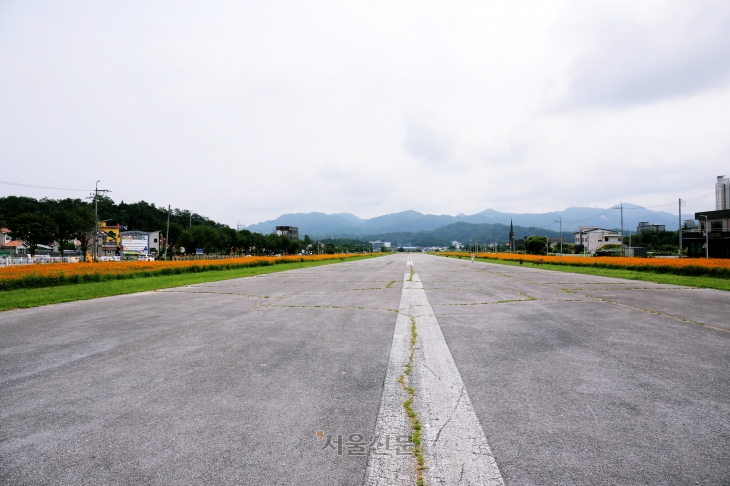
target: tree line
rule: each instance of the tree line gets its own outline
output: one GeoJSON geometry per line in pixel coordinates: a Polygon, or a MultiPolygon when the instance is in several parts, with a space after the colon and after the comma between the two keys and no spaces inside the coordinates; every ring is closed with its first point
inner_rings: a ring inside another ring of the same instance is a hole
{"type": "MultiPolygon", "coordinates": [[[[96,200],[93,195],[88,199],[37,199],[19,196],[0,197],[0,227],[9,228],[12,238],[25,241],[29,248],[29,253],[34,255],[39,245],[49,245],[54,242],[60,243],[60,249],[69,250],[76,249],[72,241],[79,240],[82,254],[87,254],[89,242],[94,241],[95,225],[95,206],[98,206],[98,218],[108,225],[121,225],[124,230],[160,231],[164,238],[167,229],[168,209],[143,201],[132,203],[115,203],[111,198],[99,195],[96,200]]],[[[290,239],[276,234],[264,234],[243,230],[239,231],[188,210],[175,208],[169,211],[169,253],[179,253],[182,248],[188,253],[194,253],[196,249],[202,249],[206,253],[229,254],[245,253],[258,254],[299,254],[302,250],[317,251],[316,245],[306,234],[303,241],[290,239]]],[[[365,249],[367,243],[360,241],[343,241],[339,246],[330,241],[320,247],[320,252],[355,251],[365,249]]]]}

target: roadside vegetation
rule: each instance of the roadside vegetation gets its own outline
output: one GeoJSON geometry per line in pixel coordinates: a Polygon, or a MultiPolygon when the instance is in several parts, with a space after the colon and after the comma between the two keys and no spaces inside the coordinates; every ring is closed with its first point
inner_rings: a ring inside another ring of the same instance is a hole
{"type": "MultiPolygon", "coordinates": [[[[722,259],[669,259],[614,257],[574,257],[542,256],[519,254],[487,254],[481,253],[476,255],[478,260],[507,265],[529,265],[538,260],[544,261],[540,267],[550,270],[610,277],[696,287],[730,290],[730,261],[722,259]]],[[[443,252],[441,256],[467,258],[469,253],[443,252]]]]}
{"type": "Polygon", "coordinates": [[[243,257],[212,260],[146,261],[104,262],[92,262],[71,264],[63,263],[16,265],[0,269],[0,291],[22,288],[35,288],[57,286],[145,277],[226,270],[301,262],[336,260],[342,261],[359,256],[354,254],[331,255],[286,256],[274,257],[243,257]]]}
{"type": "MultiPolygon", "coordinates": [[[[77,199],[38,199],[16,196],[0,197],[0,227],[8,227],[14,239],[27,242],[29,253],[34,255],[39,245],[52,245],[53,241],[60,244],[63,250],[77,250],[83,255],[90,251],[89,242],[94,240],[95,228],[94,202],[98,204],[99,220],[111,226],[118,224],[125,229],[149,232],[161,230],[164,236],[167,232],[168,208],[141,201],[132,203],[116,202],[104,195],[92,196],[87,200],[77,199]],[[73,241],[79,241],[80,247],[76,248],[73,241]]],[[[304,235],[302,241],[275,234],[262,234],[243,229],[237,230],[186,209],[172,208],[169,213],[169,256],[185,253],[194,254],[196,249],[202,249],[205,254],[250,254],[257,255],[301,253],[302,250],[328,254],[370,251],[370,243],[357,239],[345,239],[321,241],[319,250],[310,235],[304,235]]]]}
{"type": "MultiPolygon", "coordinates": [[[[74,301],[178,287],[200,283],[218,281],[303,268],[307,268],[341,262],[345,259],[349,261],[375,257],[366,256],[338,255],[334,258],[299,258],[287,261],[280,261],[271,264],[230,267],[220,266],[202,271],[198,270],[166,274],[140,273],[118,279],[39,288],[18,288],[0,291],[0,311],[74,301]]],[[[67,268],[78,264],[66,264],[67,268]]],[[[169,263],[173,262],[148,262],[152,263],[169,263]]],[[[31,265],[34,267],[51,265],[31,265]]]]}

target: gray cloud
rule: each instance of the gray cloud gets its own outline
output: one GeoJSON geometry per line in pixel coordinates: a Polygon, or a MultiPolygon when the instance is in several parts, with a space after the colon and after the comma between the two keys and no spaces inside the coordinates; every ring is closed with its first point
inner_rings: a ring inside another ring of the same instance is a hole
{"type": "Polygon", "coordinates": [[[690,96],[703,91],[724,86],[730,79],[730,10],[726,1],[674,3],[660,2],[649,11],[635,12],[631,18],[610,16],[591,21],[589,49],[571,63],[567,70],[569,93],[561,108],[571,108],[593,106],[631,106],[666,99],[690,96]],[[639,18],[649,15],[652,19],[639,18]]]}

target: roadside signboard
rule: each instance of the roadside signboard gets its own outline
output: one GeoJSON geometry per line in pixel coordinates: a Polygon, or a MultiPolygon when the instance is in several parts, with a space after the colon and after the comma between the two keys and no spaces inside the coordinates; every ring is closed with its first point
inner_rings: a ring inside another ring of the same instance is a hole
{"type": "Polygon", "coordinates": [[[122,234],[121,240],[122,244],[123,253],[128,255],[135,254],[147,254],[149,249],[149,235],[145,233],[146,234],[122,234]]]}

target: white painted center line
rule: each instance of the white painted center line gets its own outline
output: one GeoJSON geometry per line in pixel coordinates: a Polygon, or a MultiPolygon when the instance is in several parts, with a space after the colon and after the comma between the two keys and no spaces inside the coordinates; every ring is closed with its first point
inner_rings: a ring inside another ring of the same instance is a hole
{"type": "MultiPolygon", "coordinates": [[[[423,427],[422,434],[426,468],[424,475],[427,485],[477,484],[482,485],[505,485],[457,368],[417,273],[410,274],[412,261],[408,259],[409,272],[404,277],[404,283],[388,369],[376,427],[376,434],[410,434],[410,426],[403,407],[405,394],[396,380],[402,371],[402,366],[408,359],[409,338],[408,334],[409,316],[415,316],[418,335],[413,371],[409,379],[409,386],[416,389],[415,407],[423,427]]],[[[376,458],[372,453],[368,463],[365,485],[388,485],[415,484],[415,457],[384,455],[376,458]]]]}

